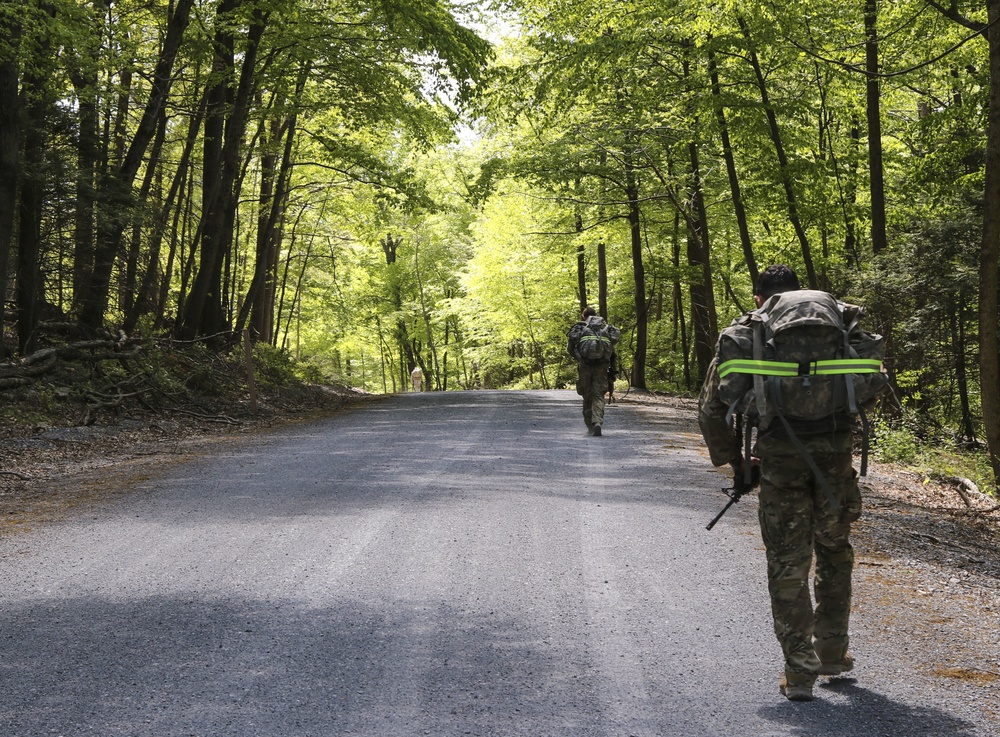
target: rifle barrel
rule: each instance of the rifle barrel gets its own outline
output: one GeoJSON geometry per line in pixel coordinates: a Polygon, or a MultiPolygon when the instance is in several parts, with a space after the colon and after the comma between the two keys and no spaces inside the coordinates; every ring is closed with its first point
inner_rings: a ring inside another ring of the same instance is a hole
{"type": "Polygon", "coordinates": [[[740,497],[734,494],[729,501],[715,517],[710,521],[706,527],[706,530],[711,531],[718,521],[723,517],[730,507],[734,505],[738,501],[740,497]]]}

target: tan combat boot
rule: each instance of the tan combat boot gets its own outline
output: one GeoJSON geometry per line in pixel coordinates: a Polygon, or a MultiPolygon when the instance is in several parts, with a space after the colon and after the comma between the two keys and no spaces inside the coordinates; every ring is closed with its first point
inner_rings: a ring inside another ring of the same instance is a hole
{"type": "Polygon", "coordinates": [[[853,670],[854,666],[854,660],[852,655],[848,652],[838,660],[834,661],[823,660],[820,668],[817,674],[825,676],[837,676],[853,670]]]}
{"type": "Polygon", "coordinates": [[[788,700],[793,701],[805,702],[813,700],[813,684],[816,678],[800,675],[794,675],[790,676],[786,674],[781,679],[779,686],[780,693],[785,696],[788,700]]]}

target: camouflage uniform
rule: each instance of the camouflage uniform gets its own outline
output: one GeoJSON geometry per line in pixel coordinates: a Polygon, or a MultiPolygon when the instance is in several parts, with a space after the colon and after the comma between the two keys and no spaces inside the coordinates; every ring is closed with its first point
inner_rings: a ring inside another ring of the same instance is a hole
{"type": "MultiPolygon", "coordinates": [[[[822,663],[837,663],[846,658],[854,555],[849,540],[850,524],[860,517],[861,499],[852,460],[853,424],[850,418],[841,417],[807,427],[792,427],[828,482],[838,506],[834,509],[826,492],[819,486],[809,465],[780,425],[759,435],[752,455],[760,459],[759,521],[766,551],[768,583],[775,633],[785,656],[785,675],[790,685],[812,686],[822,663]],[[814,609],[809,590],[809,574],[814,555],[816,561],[814,609]]],[[[699,423],[714,466],[740,462],[742,454],[726,415],[731,405],[745,401],[754,381],[747,374],[730,374],[720,380],[716,368],[727,360],[751,356],[752,331],[743,317],[721,333],[715,357],[699,399],[699,423]]]]}
{"type": "MultiPolygon", "coordinates": [[[[576,391],[583,399],[583,416],[588,430],[593,430],[594,427],[604,425],[605,395],[608,390],[608,377],[611,361],[588,361],[581,359],[577,350],[577,345],[587,322],[581,320],[572,326],[568,334],[567,352],[578,361],[578,376],[576,384],[576,391]]],[[[608,324],[608,333],[614,343],[619,339],[620,330],[608,324]]]]}
{"type": "Polygon", "coordinates": [[[592,363],[580,361],[578,368],[578,378],[576,384],[576,392],[583,397],[583,415],[587,428],[591,429],[596,425],[603,425],[605,405],[605,395],[608,389],[608,374],[610,366],[610,361],[603,361],[592,363]]]}

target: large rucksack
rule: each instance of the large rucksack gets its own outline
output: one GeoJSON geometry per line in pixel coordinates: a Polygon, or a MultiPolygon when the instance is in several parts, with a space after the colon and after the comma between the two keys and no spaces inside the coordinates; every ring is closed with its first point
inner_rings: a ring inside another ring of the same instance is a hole
{"type": "Polygon", "coordinates": [[[840,302],[824,291],[797,290],[774,295],[748,316],[753,333],[753,358],[726,361],[719,366],[720,379],[731,373],[752,374],[754,381],[753,393],[746,403],[761,430],[767,430],[775,420],[783,417],[795,424],[815,422],[840,415],[859,415],[864,405],[880,392],[888,380],[881,367],[885,352],[883,337],[860,330],[859,322],[864,313],[863,308],[840,302]]]}
{"type": "Polygon", "coordinates": [[[582,326],[576,345],[577,354],[581,360],[592,362],[609,361],[614,353],[614,346],[620,335],[618,329],[610,325],[599,315],[588,316],[582,326]]]}
{"type": "Polygon", "coordinates": [[[734,372],[753,375],[753,387],[730,412],[743,412],[759,431],[766,431],[778,422],[804,455],[809,458],[795,431],[825,430],[844,418],[861,417],[863,443],[862,475],[867,462],[868,428],[863,408],[886,387],[888,379],[882,368],[885,351],[883,337],[860,330],[859,323],[864,313],[863,308],[840,302],[826,292],[811,290],[796,290],[773,295],[762,306],[738,321],[752,331],[752,358],[725,361],[717,367],[720,379],[734,372]]]}

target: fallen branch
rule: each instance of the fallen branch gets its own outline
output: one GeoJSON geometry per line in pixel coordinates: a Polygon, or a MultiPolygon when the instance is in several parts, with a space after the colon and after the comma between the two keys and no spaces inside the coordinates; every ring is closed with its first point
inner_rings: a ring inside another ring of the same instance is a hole
{"type": "Polygon", "coordinates": [[[238,425],[242,424],[238,420],[222,415],[208,415],[178,408],[173,408],[168,411],[198,418],[210,422],[217,422],[223,424],[238,425]]]}
{"type": "Polygon", "coordinates": [[[943,481],[953,486],[965,504],[967,508],[982,512],[990,512],[1000,509],[1000,505],[995,502],[992,497],[980,491],[978,487],[974,482],[967,478],[959,477],[944,477],[943,481]],[[981,504],[985,504],[990,505],[985,509],[974,506],[977,501],[981,504]]]}

